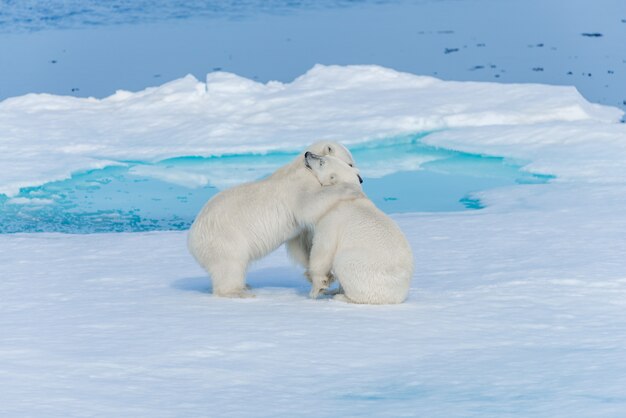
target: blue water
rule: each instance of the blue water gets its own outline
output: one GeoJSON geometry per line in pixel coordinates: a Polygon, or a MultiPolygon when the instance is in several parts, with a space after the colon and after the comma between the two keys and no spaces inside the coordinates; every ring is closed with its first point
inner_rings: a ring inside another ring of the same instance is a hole
{"type": "MultiPolygon", "coordinates": [[[[191,157],[171,159],[152,164],[128,161],[125,166],[117,166],[76,174],[71,179],[53,182],[37,187],[24,188],[16,198],[31,199],[30,203],[14,203],[5,196],[0,195],[0,233],[31,232],[52,232],[81,233],[168,230],[186,230],[205,202],[221,189],[211,184],[200,187],[193,187],[162,180],[174,173],[203,173],[218,183],[233,184],[239,179],[261,178],[296,157],[296,153],[277,152],[265,155],[246,154],[207,158],[191,157]],[[151,173],[157,171],[158,175],[142,175],[138,168],[149,168],[151,173]]],[[[422,134],[411,137],[394,138],[354,147],[352,151],[364,177],[363,189],[377,206],[388,213],[423,211],[456,211],[482,208],[481,202],[472,197],[470,193],[495,187],[526,183],[544,183],[551,177],[520,171],[520,163],[504,159],[457,152],[428,146],[421,142],[422,134]],[[382,169],[396,171],[379,177],[382,169]],[[425,161],[411,169],[415,161],[425,161]]]]}
{"type": "Polygon", "coordinates": [[[376,64],[421,75],[430,75],[449,80],[460,80],[575,85],[588,100],[626,108],[626,50],[622,45],[626,36],[626,16],[623,0],[597,0],[592,4],[587,0],[554,1],[536,0],[512,1],[476,0],[244,0],[229,1],[211,0],[171,1],[145,0],[0,0],[0,99],[35,92],[69,95],[103,97],[122,89],[134,91],[192,74],[202,81],[208,72],[219,69],[260,81],[276,80],[289,82],[317,64],[376,64]],[[603,35],[589,37],[588,32],[603,35]]]}
{"type": "Polygon", "coordinates": [[[70,29],[87,27],[147,23],[172,20],[183,20],[193,18],[220,18],[239,19],[261,13],[281,15],[299,10],[309,10],[345,7],[366,3],[384,3],[384,1],[360,0],[238,0],[234,1],[212,0],[170,0],[166,1],[144,0],[109,0],[105,1],[93,0],[1,0],[0,5],[0,31],[8,32],[25,31],[36,31],[54,29],[70,29]]]}

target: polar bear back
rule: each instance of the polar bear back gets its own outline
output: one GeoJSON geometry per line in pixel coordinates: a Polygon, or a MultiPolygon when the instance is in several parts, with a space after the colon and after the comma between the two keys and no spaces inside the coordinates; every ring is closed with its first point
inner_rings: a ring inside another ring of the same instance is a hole
{"type": "Polygon", "coordinates": [[[337,234],[337,244],[332,268],[348,299],[353,302],[375,304],[400,303],[406,299],[413,271],[413,258],[410,246],[403,233],[393,220],[381,211],[368,199],[363,198],[351,201],[341,202],[316,225],[315,237],[322,239],[325,234],[337,234]]]}
{"type": "Polygon", "coordinates": [[[240,257],[251,259],[259,258],[278,247],[281,243],[290,238],[295,227],[292,212],[288,204],[289,197],[277,196],[283,188],[276,186],[276,182],[270,182],[262,180],[254,183],[244,184],[220,192],[203,207],[190,231],[189,240],[193,253],[205,258],[218,259],[229,256],[239,251],[246,252],[240,257]],[[268,199],[267,195],[275,198],[268,199]]]}

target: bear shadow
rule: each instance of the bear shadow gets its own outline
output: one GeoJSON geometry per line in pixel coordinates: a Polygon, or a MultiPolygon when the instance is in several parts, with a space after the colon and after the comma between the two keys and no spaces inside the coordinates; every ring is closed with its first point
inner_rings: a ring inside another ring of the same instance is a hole
{"type": "MultiPolygon", "coordinates": [[[[246,281],[253,291],[257,289],[270,288],[278,288],[293,289],[299,294],[309,294],[310,286],[300,270],[294,267],[270,267],[250,271],[247,276],[246,281]]],[[[181,278],[174,281],[170,287],[181,291],[196,292],[207,294],[212,293],[211,279],[207,276],[191,277],[181,278]]]]}
{"type": "Polygon", "coordinates": [[[170,287],[177,290],[193,292],[206,293],[212,293],[212,288],[211,283],[208,277],[187,277],[178,279],[171,283],[170,287]]]}

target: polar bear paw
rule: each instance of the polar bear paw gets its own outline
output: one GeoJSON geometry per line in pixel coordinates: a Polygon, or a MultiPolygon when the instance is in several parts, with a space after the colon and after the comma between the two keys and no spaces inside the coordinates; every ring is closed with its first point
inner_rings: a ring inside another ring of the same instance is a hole
{"type": "Polygon", "coordinates": [[[322,291],[322,288],[312,287],[311,292],[310,290],[309,296],[311,299],[315,299],[319,296],[322,291]]]}
{"type": "Polygon", "coordinates": [[[321,293],[326,291],[330,285],[331,281],[332,281],[332,277],[328,276],[314,276],[309,274],[312,284],[312,288],[309,295],[311,299],[316,299],[321,293]]]}
{"type": "Polygon", "coordinates": [[[333,300],[335,300],[347,303],[354,303],[348,298],[347,298],[345,294],[341,293],[340,294],[336,294],[333,298],[333,300]]]}

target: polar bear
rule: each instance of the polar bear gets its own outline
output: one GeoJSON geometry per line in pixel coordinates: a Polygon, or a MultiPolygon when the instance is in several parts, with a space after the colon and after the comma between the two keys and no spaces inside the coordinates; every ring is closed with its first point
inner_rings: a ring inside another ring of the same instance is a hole
{"type": "MultiPolygon", "coordinates": [[[[360,189],[347,183],[333,187],[322,187],[317,179],[305,166],[304,158],[301,154],[293,162],[282,167],[270,176],[262,180],[243,184],[218,193],[206,203],[191,226],[188,236],[188,248],[196,260],[211,276],[214,295],[228,297],[245,297],[249,295],[245,281],[246,272],[251,261],[263,257],[291,238],[308,246],[301,250],[296,243],[289,247],[301,255],[311,247],[307,240],[296,237],[339,200],[358,196],[360,189]]],[[[307,149],[320,154],[337,156],[351,170],[355,179],[359,172],[350,166],[354,164],[351,154],[344,146],[332,142],[317,142],[307,149]]]]}
{"type": "MultiPolygon", "coordinates": [[[[407,297],[413,272],[413,257],[409,243],[395,222],[378,209],[365,195],[361,194],[358,198],[340,201],[325,214],[314,226],[314,233],[307,274],[312,283],[311,297],[316,298],[322,290],[326,289],[333,277],[337,279],[344,293],[335,296],[336,299],[354,303],[369,304],[391,304],[402,303],[407,297]]],[[[320,156],[307,153],[307,164],[323,186],[340,182],[356,183],[350,167],[342,161],[332,156],[320,156]]]]}

